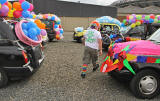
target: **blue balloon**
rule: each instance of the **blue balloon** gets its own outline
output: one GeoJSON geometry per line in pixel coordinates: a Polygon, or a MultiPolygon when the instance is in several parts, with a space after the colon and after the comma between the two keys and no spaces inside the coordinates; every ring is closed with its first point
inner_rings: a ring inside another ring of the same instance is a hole
{"type": "Polygon", "coordinates": [[[33,18],[33,14],[32,16],[30,13],[29,18],[33,18]]]}
{"type": "Polygon", "coordinates": [[[112,33],[110,36],[111,40],[113,37],[112,33]]]}
{"type": "Polygon", "coordinates": [[[31,28],[36,28],[38,26],[33,22],[31,21],[27,23],[27,27],[30,29],[31,28]]]}
{"type": "Polygon", "coordinates": [[[8,1],[6,0],[0,0],[0,2],[2,5],[8,1]]]}
{"type": "Polygon", "coordinates": [[[122,38],[119,38],[118,41],[121,42],[122,42],[122,38]]]}
{"type": "Polygon", "coordinates": [[[41,33],[41,29],[37,27],[36,26],[37,34],[35,35],[40,35],[41,33]]]}
{"type": "Polygon", "coordinates": [[[28,28],[27,23],[22,23],[22,29],[26,29],[27,31],[28,28]]]}
{"type": "Polygon", "coordinates": [[[64,34],[62,33],[64,33],[63,29],[60,29],[60,33],[64,34]]]}
{"type": "Polygon", "coordinates": [[[30,16],[30,12],[29,11],[25,11],[25,9],[22,13],[22,15],[24,18],[28,18],[30,16]]]}
{"type": "Polygon", "coordinates": [[[22,2],[21,6],[23,10],[28,10],[30,7],[30,3],[26,1],[22,2]]]}
{"type": "Polygon", "coordinates": [[[58,25],[54,25],[55,30],[57,27],[58,29],[58,25]]]}
{"type": "Polygon", "coordinates": [[[55,16],[51,16],[53,17],[50,19],[54,21],[55,20],[55,16]]]}
{"type": "Polygon", "coordinates": [[[117,36],[117,34],[115,34],[114,33],[113,38],[116,38],[117,36]]]}
{"type": "Polygon", "coordinates": [[[118,43],[120,41],[116,40],[115,39],[115,43],[118,43]]]}
{"type": "Polygon", "coordinates": [[[149,23],[153,23],[154,21],[154,19],[149,19],[149,23]]]}
{"type": "Polygon", "coordinates": [[[33,38],[34,41],[38,41],[38,40],[37,36],[33,38]]]}
{"type": "Polygon", "coordinates": [[[36,28],[30,28],[28,31],[29,36],[31,37],[35,37],[37,35],[37,31],[36,28]]]}
{"type": "Polygon", "coordinates": [[[28,36],[28,31],[25,29],[23,29],[24,34],[27,36],[28,36]]]}

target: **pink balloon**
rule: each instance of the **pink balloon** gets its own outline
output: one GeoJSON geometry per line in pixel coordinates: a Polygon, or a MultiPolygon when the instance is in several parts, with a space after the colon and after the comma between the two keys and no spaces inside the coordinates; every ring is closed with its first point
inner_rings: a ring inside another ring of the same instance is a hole
{"type": "Polygon", "coordinates": [[[46,36],[47,34],[46,30],[45,29],[41,29],[41,34],[42,36],[46,36]]]}
{"type": "Polygon", "coordinates": [[[3,4],[0,10],[1,17],[2,16],[7,16],[9,11],[9,10],[8,6],[4,5],[3,4]]]}
{"type": "Polygon", "coordinates": [[[30,9],[29,7],[28,11],[32,11],[34,8],[33,4],[30,3],[30,9]]]}
{"type": "Polygon", "coordinates": [[[20,3],[24,2],[26,0],[19,0],[20,3]]]}

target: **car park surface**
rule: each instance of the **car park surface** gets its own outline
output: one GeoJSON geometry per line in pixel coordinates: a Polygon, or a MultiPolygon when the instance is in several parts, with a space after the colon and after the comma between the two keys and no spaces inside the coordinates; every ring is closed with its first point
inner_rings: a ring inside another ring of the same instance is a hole
{"type": "MultiPolygon", "coordinates": [[[[0,101],[104,101],[145,101],[134,97],[125,83],[127,82],[124,82],[124,84],[117,81],[113,79],[107,74],[103,74],[99,72],[99,70],[94,73],[92,73],[92,68],[89,67],[86,79],[81,79],[80,74],[80,67],[82,63],[81,63],[83,51],[82,51],[84,47],[83,45],[72,41],[72,32],[65,32],[64,35],[65,39],[57,42],[55,41],[48,44],[44,51],[44,53],[46,57],[43,63],[41,68],[32,76],[29,78],[24,79],[20,81],[13,81],[8,84],[5,88],[1,88],[0,91],[0,101]]],[[[144,100],[147,101],[159,101],[160,97],[159,95],[155,98],[150,100],[144,100]]],[[[104,61],[101,58],[104,57],[106,53],[104,50],[104,53],[102,57],[100,57],[100,61],[104,61]]]]}

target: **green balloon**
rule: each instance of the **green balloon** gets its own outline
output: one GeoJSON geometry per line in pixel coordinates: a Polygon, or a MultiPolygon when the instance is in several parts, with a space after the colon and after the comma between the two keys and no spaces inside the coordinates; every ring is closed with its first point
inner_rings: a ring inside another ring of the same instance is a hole
{"type": "Polygon", "coordinates": [[[146,17],[145,15],[145,20],[149,20],[150,18],[151,17],[147,15],[146,17]]]}

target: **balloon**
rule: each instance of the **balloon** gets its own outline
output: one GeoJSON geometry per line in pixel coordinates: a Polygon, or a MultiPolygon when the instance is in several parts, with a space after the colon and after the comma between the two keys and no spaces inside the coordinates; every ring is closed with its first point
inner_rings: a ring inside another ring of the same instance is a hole
{"type": "Polygon", "coordinates": [[[19,0],[20,3],[24,2],[26,0],[19,0]]]}
{"type": "Polygon", "coordinates": [[[14,10],[10,10],[8,13],[8,17],[14,17],[13,14],[14,10]]]}
{"type": "Polygon", "coordinates": [[[8,1],[6,0],[0,0],[0,2],[2,5],[6,3],[8,1]]]}
{"type": "Polygon", "coordinates": [[[52,20],[54,21],[55,20],[55,16],[52,16],[51,19],[52,20]]]}
{"type": "Polygon", "coordinates": [[[126,19],[130,20],[129,19],[129,16],[131,15],[127,15],[126,19]]]}
{"type": "Polygon", "coordinates": [[[31,21],[27,23],[27,26],[30,30],[30,28],[34,28],[38,26],[33,22],[31,21]]]}
{"type": "Polygon", "coordinates": [[[28,10],[30,7],[30,3],[26,1],[22,2],[21,6],[23,10],[28,10]]]}
{"type": "Polygon", "coordinates": [[[151,19],[155,19],[155,15],[153,14],[151,14],[150,17],[151,19]]]}
{"type": "Polygon", "coordinates": [[[129,17],[129,19],[133,19],[134,18],[131,14],[129,17]]]}
{"type": "Polygon", "coordinates": [[[32,38],[35,37],[37,34],[37,32],[36,28],[30,28],[28,31],[28,32],[31,38],[32,36],[32,38]]]}
{"type": "Polygon", "coordinates": [[[158,21],[158,19],[154,19],[154,23],[157,23],[158,21]]]}
{"type": "Polygon", "coordinates": [[[13,8],[14,8],[19,11],[22,11],[21,4],[18,2],[14,2],[13,4],[13,8]]]}
{"type": "Polygon", "coordinates": [[[15,11],[14,10],[13,15],[15,18],[20,18],[22,16],[22,12],[20,11],[15,11]]]}
{"type": "Polygon", "coordinates": [[[149,23],[153,23],[154,21],[154,19],[149,19],[149,23]]]}
{"type": "Polygon", "coordinates": [[[27,30],[28,28],[27,23],[22,23],[22,29],[23,29],[27,30]]]}
{"type": "Polygon", "coordinates": [[[33,4],[30,3],[30,9],[29,7],[28,11],[32,11],[34,8],[33,4]]]}
{"type": "Polygon", "coordinates": [[[8,7],[11,11],[12,7],[12,5],[9,1],[8,3],[8,7]]]}
{"type": "Polygon", "coordinates": [[[55,30],[57,27],[58,29],[58,25],[54,25],[55,30]]]}
{"type": "Polygon", "coordinates": [[[136,18],[137,16],[137,20],[141,20],[142,19],[142,15],[137,15],[136,18]]]}
{"type": "Polygon", "coordinates": [[[41,23],[41,20],[37,19],[33,22],[35,22],[37,24],[41,23]]]}
{"type": "Polygon", "coordinates": [[[46,36],[47,34],[46,30],[45,29],[41,29],[41,34],[42,36],[46,36]]]}
{"type": "Polygon", "coordinates": [[[64,33],[63,29],[60,29],[60,33],[64,34],[62,33],[64,33]]]}
{"type": "Polygon", "coordinates": [[[22,15],[24,18],[28,18],[30,14],[30,12],[29,11],[25,11],[25,9],[22,13],[22,15]]]}
{"type": "Polygon", "coordinates": [[[2,6],[0,3],[0,10],[2,6]]]}
{"type": "Polygon", "coordinates": [[[146,15],[148,16],[145,16],[145,20],[149,20],[150,16],[146,15]]]}
{"type": "Polygon", "coordinates": [[[137,27],[136,26],[136,24],[134,22],[132,25],[131,23],[131,28],[137,27]]]}
{"type": "Polygon", "coordinates": [[[36,17],[36,15],[33,15],[34,20],[36,17]]]}
{"type": "Polygon", "coordinates": [[[9,10],[8,6],[4,5],[3,4],[0,10],[2,16],[7,16],[9,11],[9,10]]]}
{"type": "Polygon", "coordinates": [[[131,23],[135,23],[136,21],[136,19],[132,19],[131,22],[131,23]]]}
{"type": "Polygon", "coordinates": [[[27,30],[25,29],[23,29],[24,34],[28,37],[29,35],[27,30]]]}
{"type": "Polygon", "coordinates": [[[138,25],[141,25],[141,23],[142,22],[138,21],[137,20],[136,25],[140,26],[138,25]]]}
{"type": "Polygon", "coordinates": [[[37,27],[36,26],[37,34],[38,35],[42,34],[41,33],[41,29],[37,27]]]}
{"type": "Polygon", "coordinates": [[[126,23],[126,19],[124,19],[123,22],[124,25],[126,23]]]}

